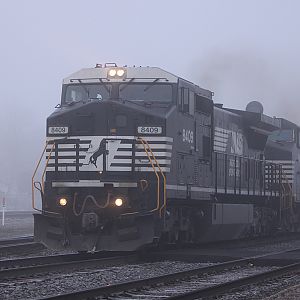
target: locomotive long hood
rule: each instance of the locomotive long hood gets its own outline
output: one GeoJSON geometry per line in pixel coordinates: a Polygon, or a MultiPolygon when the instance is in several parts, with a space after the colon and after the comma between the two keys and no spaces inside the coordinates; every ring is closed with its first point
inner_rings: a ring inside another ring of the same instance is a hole
{"type": "Polygon", "coordinates": [[[245,111],[233,109],[225,109],[227,110],[237,114],[241,115],[246,126],[266,135],[267,135],[271,132],[280,128],[280,120],[275,118],[270,117],[266,115],[260,113],[245,111]]]}

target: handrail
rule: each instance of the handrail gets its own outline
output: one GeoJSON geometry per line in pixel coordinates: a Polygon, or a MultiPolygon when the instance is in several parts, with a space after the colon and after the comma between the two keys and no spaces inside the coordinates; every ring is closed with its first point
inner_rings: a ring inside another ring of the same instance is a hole
{"type": "Polygon", "coordinates": [[[52,153],[55,148],[55,144],[54,142],[49,153],[45,166],[42,176],[42,182],[41,189],[42,187],[42,192],[44,192],[44,179],[45,175],[49,162],[52,153]]]}
{"type": "Polygon", "coordinates": [[[41,210],[35,207],[34,189],[34,179],[41,162],[45,152],[49,143],[49,141],[46,141],[46,144],[41,155],[34,172],[32,178],[32,207],[33,209],[41,212],[41,210]]]}
{"type": "Polygon", "coordinates": [[[164,182],[164,202],[159,211],[160,216],[161,218],[161,214],[162,210],[166,207],[166,178],[156,158],[148,142],[146,141],[148,140],[144,140],[144,141],[147,145],[149,150],[150,150],[151,154],[154,159],[156,164],[159,169],[159,170],[162,175],[164,182]]]}
{"type": "Polygon", "coordinates": [[[283,188],[283,193],[281,197],[280,198],[280,219],[282,222],[282,218],[285,218],[285,220],[294,214],[293,209],[293,190],[291,185],[285,173],[282,173],[282,178],[283,178],[285,182],[281,182],[282,190],[283,188]]]}
{"type": "Polygon", "coordinates": [[[285,197],[286,195],[289,199],[288,204],[290,205],[286,208],[285,206],[285,209],[289,209],[292,208],[292,204],[293,192],[291,185],[289,182],[287,177],[286,174],[283,173],[283,177],[286,182],[285,183],[286,186],[287,184],[288,190],[287,192],[283,183],[282,185],[285,192],[285,197]]]}
{"type": "MultiPolygon", "coordinates": [[[[46,144],[41,155],[34,172],[32,178],[32,208],[37,211],[44,213],[49,213],[53,214],[60,215],[60,213],[49,211],[39,209],[35,207],[35,198],[34,193],[35,183],[34,179],[38,170],[45,153],[50,141],[48,141],[50,140],[46,141],[46,144]]],[[[41,191],[43,194],[44,190],[44,178],[46,171],[47,166],[49,162],[51,155],[55,146],[55,143],[53,143],[53,144],[49,153],[49,154],[44,171],[43,170],[42,180],[41,191]]]]}
{"type": "Polygon", "coordinates": [[[145,142],[143,138],[139,137],[138,140],[140,140],[144,148],[146,154],[153,169],[156,175],[158,183],[157,190],[157,204],[156,208],[153,209],[149,212],[153,212],[156,211],[160,209],[160,179],[155,167],[150,156],[146,147],[146,146],[145,142]]]}

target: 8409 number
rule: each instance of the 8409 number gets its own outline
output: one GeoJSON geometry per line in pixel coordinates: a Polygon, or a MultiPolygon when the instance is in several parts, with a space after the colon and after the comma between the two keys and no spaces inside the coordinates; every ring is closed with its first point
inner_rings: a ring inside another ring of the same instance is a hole
{"type": "Polygon", "coordinates": [[[48,129],[48,133],[51,134],[67,134],[68,132],[68,127],[49,127],[48,129]]]}
{"type": "Polygon", "coordinates": [[[142,126],[138,127],[138,133],[145,134],[161,134],[162,132],[162,127],[147,127],[142,126]]]}

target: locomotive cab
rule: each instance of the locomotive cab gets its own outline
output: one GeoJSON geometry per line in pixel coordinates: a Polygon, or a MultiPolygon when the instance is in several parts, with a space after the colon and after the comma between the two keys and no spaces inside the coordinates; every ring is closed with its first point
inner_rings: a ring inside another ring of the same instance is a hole
{"type": "Polygon", "coordinates": [[[98,67],[91,69],[84,69],[65,79],[63,83],[61,105],[47,120],[47,137],[45,179],[42,190],[42,214],[35,214],[35,238],[52,248],[71,247],[79,250],[120,249],[132,250],[144,245],[153,243],[157,238],[161,229],[166,198],[166,176],[170,170],[173,138],[167,136],[166,120],[168,115],[176,105],[177,98],[178,78],[158,68],[122,68],[108,66],[98,67]]]}

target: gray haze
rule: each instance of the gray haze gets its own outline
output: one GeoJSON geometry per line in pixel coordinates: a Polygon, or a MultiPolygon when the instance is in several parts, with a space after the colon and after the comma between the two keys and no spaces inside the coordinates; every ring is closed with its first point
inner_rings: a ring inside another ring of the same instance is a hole
{"type": "Polygon", "coordinates": [[[215,100],[229,107],[244,108],[250,100],[259,100],[264,104],[266,114],[286,117],[298,122],[300,66],[299,57],[300,50],[299,19],[300,1],[229,0],[183,1],[170,0],[132,1],[78,1],[74,0],[57,1],[10,0],[0,2],[0,36],[1,40],[0,55],[0,129],[1,146],[0,159],[0,190],[6,192],[11,208],[18,206],[24,208],[30,208],[30,183],[33,170],[44,143],[45,120],[60,99],[61,83],[62,78],[83,67],[93,66],[97,63],[114,62],[121,64],[159,66],[175,74],[188,79],[215,92],[215,100]]]}

